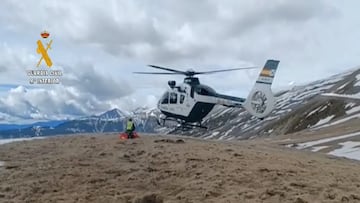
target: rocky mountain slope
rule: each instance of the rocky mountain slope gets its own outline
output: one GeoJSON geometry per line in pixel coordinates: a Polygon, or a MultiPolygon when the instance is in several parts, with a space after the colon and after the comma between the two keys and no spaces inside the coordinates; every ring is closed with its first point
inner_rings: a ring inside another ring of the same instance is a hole
{"type": "Polygon", "coordinates": [[[322,96],[321,94],[330,92],[349,95],[360,94],[360,69],[355,69],[341,74],[335,75],[329,78],[313,82],[309,84],[295,87],[291,89],[277,93],[277,102],[275,110],[265,120],[260,120],[250,115],[242,109],[232,108],[227,108],[220,106],[216,107],[205,119],[204,124],[210,128],[208,130],[200,129],[193,129],[185,132],[178,130],[173,131],[173,133],[207,138],[224,139],[247,139],[260,136],[271,136],[291,133],[307,129],[315,129],[331,125],[335,125],[353,119],[360,118],[360,102],[340,100],[322,96]]]}

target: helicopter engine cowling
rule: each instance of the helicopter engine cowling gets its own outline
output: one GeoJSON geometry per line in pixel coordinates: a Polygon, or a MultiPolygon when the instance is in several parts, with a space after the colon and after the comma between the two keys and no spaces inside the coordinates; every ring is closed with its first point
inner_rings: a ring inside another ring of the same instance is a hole
{"type": "Polygon", "coordinates": [[[170,88],[174,88],[176,85],[176,81],[168,81],[168,86],[169,84],[170,88]]]}

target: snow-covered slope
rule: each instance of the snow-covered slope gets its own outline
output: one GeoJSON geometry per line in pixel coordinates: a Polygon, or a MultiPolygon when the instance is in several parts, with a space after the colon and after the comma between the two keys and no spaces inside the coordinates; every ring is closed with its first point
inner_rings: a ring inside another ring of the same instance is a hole
{"type": "Polygon", "coordinates": [[[210,128],[207,130],[199,129],[195,129],[184,132],[178,130],[173,132],[205,138],[226,139],[247,139],[259,136],[274,136],[280,134],[285,134],[307,129],[313,129],[320,128],[339,123],[356,118],[360,118],[360,101],[358,102],[335,99],[321,96],[324,93],[350,94],[355,95],[360,93],[360,69],[356,69],[305,85],[295,87],[277,94],[277,102],[275,110],[263,121],[251,116],[242,109],[232,108],[226,108],[218,105],[205,119],[204,124],[210,128]]]}

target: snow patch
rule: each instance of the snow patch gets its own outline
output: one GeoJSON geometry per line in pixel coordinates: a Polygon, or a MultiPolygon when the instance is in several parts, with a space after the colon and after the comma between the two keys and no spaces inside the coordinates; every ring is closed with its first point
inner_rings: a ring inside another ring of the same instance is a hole
{"type": "MultiPolygon", "coordinates": [[[[78,128],[68,128],[65,130],[70,131],[74,133],[78,133],[82,131],[78,128]]],[[[97,130],[96,132],[98,132],[97,130]]]]}
{"type": "Polygon", "coordinates": [[[358,81],[353,85],[356,86],[360,86],[360,81],[358,81]]]}
{"type": "Polygon", "coordinates": [[[261,128],[261,126],[258,126],[253,129],[256,130],[257,130],[261,128]]]}
{"type": "Polygon", "coordinates": [[[345,106],[346,110],[348,108],[351,108],[355,106],[357,104],[352,102],[351,103],[347,103],[345,106]]]}
{"type": "Polygon", "coordinates": [[[315,146],[317,147],[312,147],[312,150],[310,151],[316,152],[326,148],[328,148],[328,146],[315,146]]]}
{"type": "Polygon", "coordinates": [[[335,115],[331,115],[333,116],[330,116],[326,118],[319,120],[313,127],[319,126],[327,123],[330,121],[331,121],[331,119],[335,117],[335,115]]]}
{"type": "Polygon", "coordinates": [[[233,131],[236,126],[234,126],[229,130],[224,134],[224,135],[219,138],[219,140],[223,140],[226,136],[228,136],[229,133],[233,131]]]}
{"type": "Polygon", "coordinates": [[[43,139],[47,137],[33,137],[31,138],[22,138],[6,139],[0,139],[0,145],[5,144],[11,143],[12,142],[27,141],[33,140],[36,139],[43,139]]]}
{"type": "Polygon", "coordinates": [[[355,86],[360,86],[360,75],[359,73],[356,77],[357,81],[354,85],[355,86]]]}
{"type": "Polygon", "coordinates": [[[338,90],[343,89],[348,83],[346,83],[341,86],[336,89],[338,90]]]}
{"type": "Polygon", "coordinates": [[[278,118],[280,116],[272,116],[270,117],[271,116],[267,117],[263,120],[267,121],[274,120],[278,118]]]}
{"type": "Polygon", "coordinates": [[[354,107],[351,109],[346,111],[346,114],[350,114],[360,111],[360,106],[356,106],[358,107],[354,107]]]}
{"type": "Polygon", "coordinates": [[[209,136],[204,139],[210,139],[218,135],[219,133],[220,132],[216,131],[214,132],[209,136]]]}
{"type": "Polygon", "coordinates": [[[341,94],[329,93],[325,93],[321,95],[324,95],[322,96],[337,97],[343,98],[356,99],[360,99],[360,93],[354,94],[348,95],[350,94],[341,94]]]}
{"type": "Polygon", "coordinates": [[[303,149],[317,145],[326,143],[331,142],[337,140],[343,139],[356,136],[360,136],[360,132],[355,132],[357,133],[352,133],[344,135],[328,138],[318,140],[314,141],[313,141],[302,143],[297,144],[297,149],[303,149]]]}
{"type": "Polygon", "coordinates": [[[338,149],[336,149],[328,153],[328,154],[340,157],[344,157],[357,160],[360,160],[360,142],[349,141],[342,143],[339,144],[342,145],[342,148],[338,149]]]}
{"type": "Polygon", "coordinates": [[[306,117],[309,117],[316,112],[321,108],[321,106],[317,108],[310,112],[306,117]]]}
{"type": "Polygon", "coordinates": [[[331,126],[343,123],[349,120],[357,118],[360,118],[360,113],[358,114],[356,114],[342,119],[332,122],[328,124],[325,124],[325,125],[314,128],[315,129],[313,130],[318,129],[331,126]]]}

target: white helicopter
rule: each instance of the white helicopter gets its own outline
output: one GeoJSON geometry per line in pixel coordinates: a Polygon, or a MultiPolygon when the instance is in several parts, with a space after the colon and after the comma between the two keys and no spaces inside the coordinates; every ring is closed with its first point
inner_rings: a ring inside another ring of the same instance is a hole
{"type": "Polygon", "coordinates": [[[275,103],[275,99],[271,90],[271,85],[273,81],[278,65],[280,61],[268,59],[258,78],[253,88],[246,99],[242,98],[220,94],[210,87],[200,83],[198,78],[193,76],[203,74],[209,74],[221,72],[248,69],[252,69],[255,67],[227,69],[202,72],[197,72],[193,70],[183,71],[152,65],[148,66],[158,69],[165,70],[171,72],[133,72],[137,74],[158,74],[172,75],[181,74],[186,76],[182,84],[177,85],[175,81],[168,81],[169,89],[162,96],[158,103],[158,108],[164,115],[164,117],[159,119],[163,122],[158,121],[159,125],[165,125],[165,121],[170,120],[178,122],[183,127],[195,127],[206,128],[202,123],[203,118],[208,115],[215,105],[221,105],[231,107],[245,108],[250,114],[260,119],[262,119],[268,115],[274,109],[275,103]]]}

